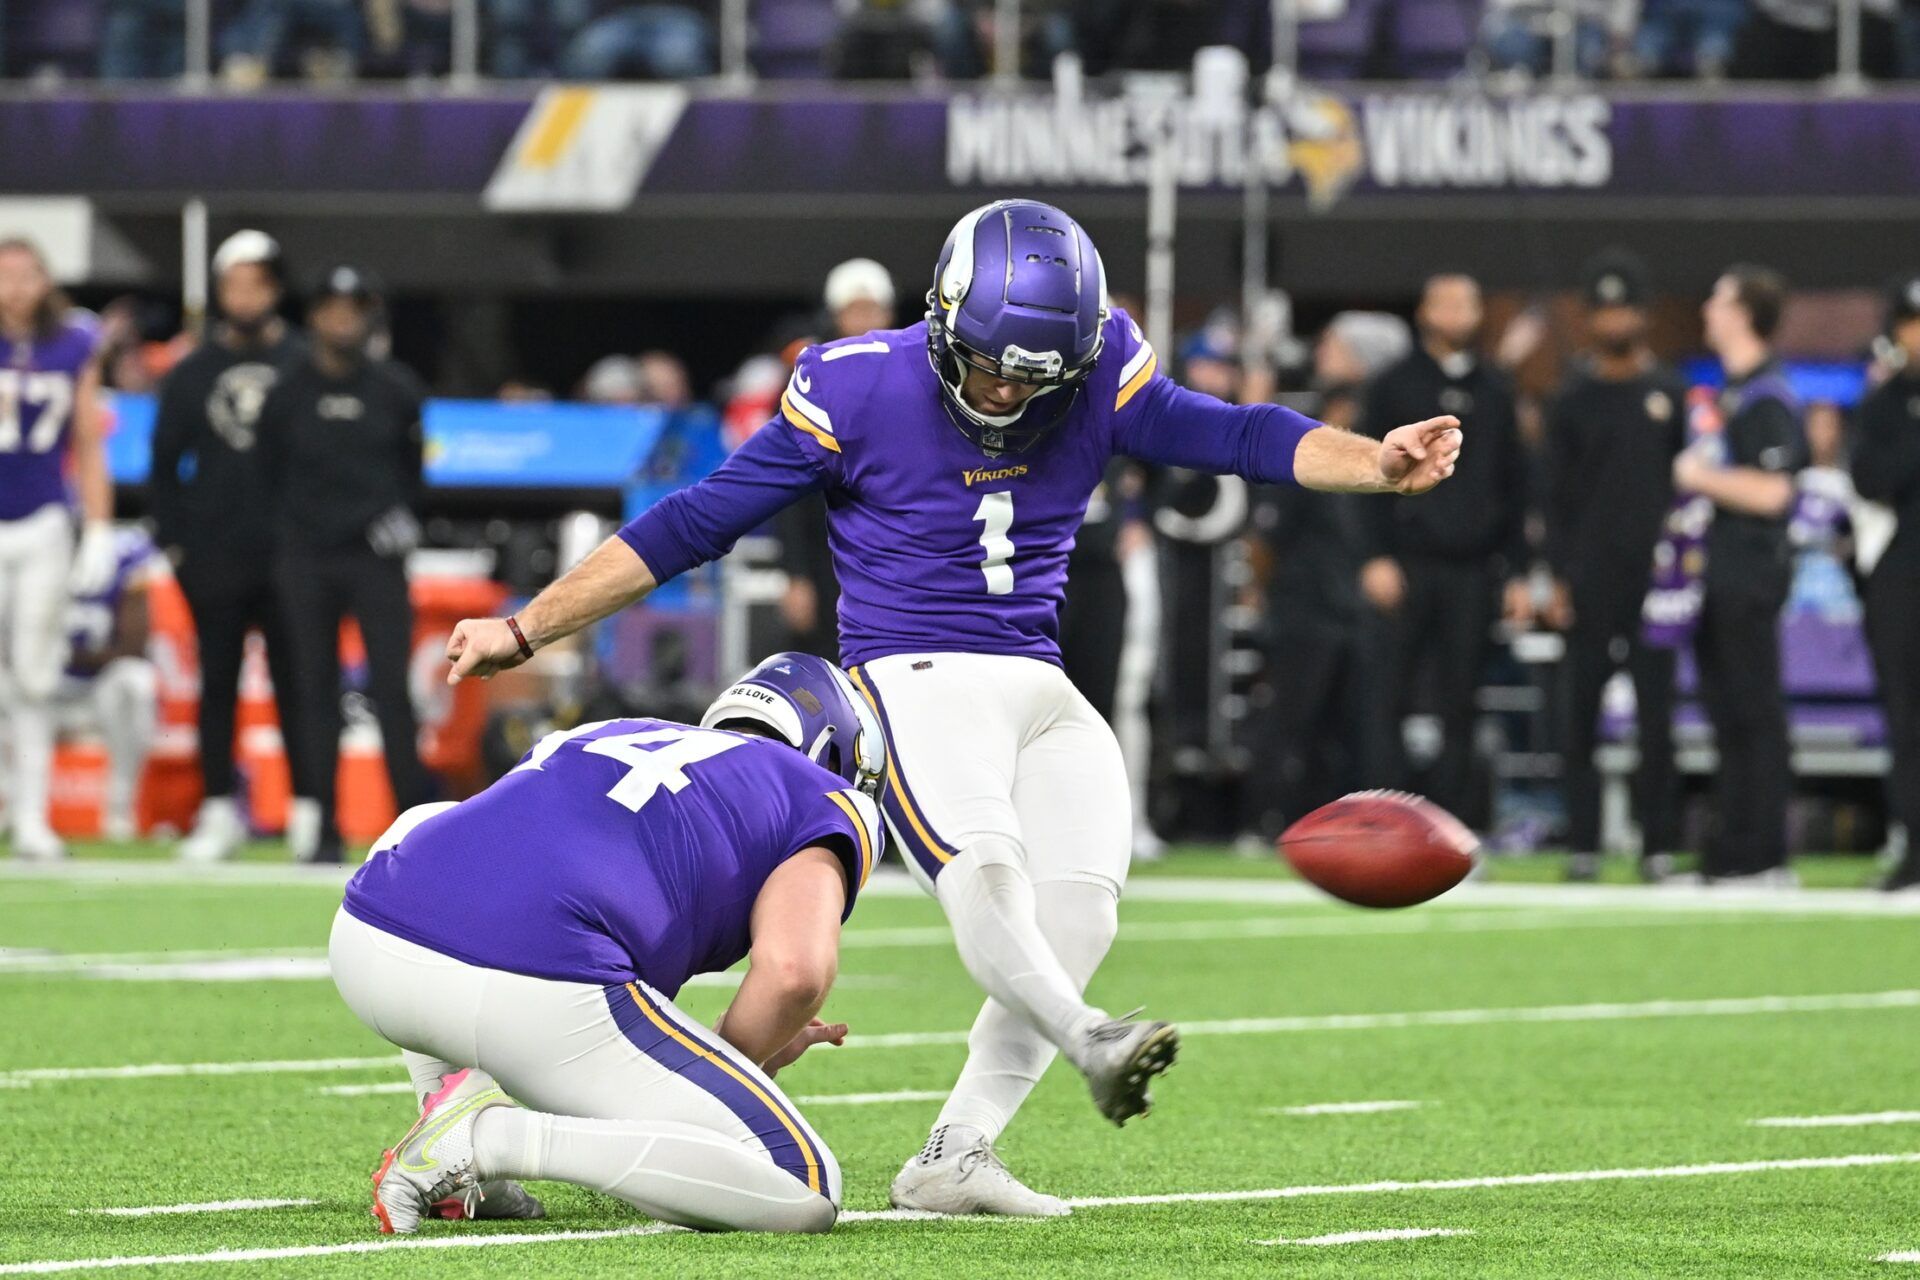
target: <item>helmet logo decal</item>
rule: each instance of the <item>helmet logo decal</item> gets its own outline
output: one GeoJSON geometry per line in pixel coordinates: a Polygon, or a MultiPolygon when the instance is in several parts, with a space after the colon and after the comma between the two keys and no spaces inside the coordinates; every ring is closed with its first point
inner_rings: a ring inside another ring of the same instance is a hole
{"type": "Polygon", "coordinates": [[[1001,372],[1008,378],[1021,381],[1058,380],[1064,372],[1065,358],[1056,350],[1029,352],[1010,342],[1003,348],[1000,358],[1001,372]]]}

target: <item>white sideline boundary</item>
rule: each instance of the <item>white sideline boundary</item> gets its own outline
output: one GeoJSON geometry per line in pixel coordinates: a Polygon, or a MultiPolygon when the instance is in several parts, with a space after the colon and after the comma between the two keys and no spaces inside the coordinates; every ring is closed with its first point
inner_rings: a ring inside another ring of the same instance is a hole
{"type": "Polygon", "coordinates": [[[1858,1127],[1875,1125],[1920,1123],[1920,1111],[1883,1111],[1881,1112],[1831,1115],[1785,1116],[1766,1117],[1749,1120],[1749,1124],[1757,1127],[1790,1128],[1858,1127]]]}
{"type": "MultiPolygon", "coordinates": [[[[1071,1198],[1066,1203],[1077,1209],[1205,1203],[1256,1202],[1311,1197],[1486,1189],[1522,1186],[1723,1176],[1768,1172],[1859,1168],[1920,1163],[1920,1151],[1683,1165],[1532,1173],[1460,1178],[1296,1186],[1250,1190],[1071,1198]]],[[[319,1245],[210,1251],[205,1253],[49,1260],[0,1264],[0,1275],[44,1274],[202,1263],[256,1262],[413,1249],[496,1247],[662,1234],[680,1229],[656,1224],[595,1230],[514,1233],[480,1236],[420,1236],[319,1245]]],[[[842,1223],[922,1221],[934,1220],[996,1227],[1015,1220],[944,1219],[914,1210],[851,1211],[839,1215],[842,1223]]]]}
{"type": "Polygon", "coordinates": [[[1268,1115],[1303,1117],[1330,1115],[1371,1114],[1417,1109],[1427,1104],[1416,1100],[1371,1100],[1268,1107],[1262,1108],[1260,1113],[1268,1115]]]}
{"type": "Polygon", "coordinates": [[[321,1202],[315,1198],[295,1198],[242,1199],[166,1205],[69,1209],[69,1215],[97,1215],[119,1217],[140,1217],[166,1215],[261,1210],[315,1205],[321,1202]]]}
{"type": "MultiPolygon", "coordinates": [[[[1509,884],[1474,882],[1457,887],[1427,911],[1469,906],[1554,908],[1574,910],[1625,909],[1735,911],[1758,914],[1811,914],[1835,916],[1920,916],[1920,893],[1888,894],[1866,889],[1757,889],[1676,884],[1636,885],[1509,884]]],[[[241,889],[265,887],[341,888],[356,867],[309,867],[277,863],[229,863],[204,866],[160,861],[121,861],[80,859],[42,865],[0,858],[0,896],[11,883],[47,883],[148,888],[181,885],[207,889],[241,889]]],[[[1125,896],[1136,901],[1331,906],[1326,894],[1299,881],[1264,878],[1146,875],[1131,879],[1125,896]]],[[[862,892],[867,897],[917,898],[925,895],[905,873],[888,869],[877,873],[862,892]]]]}
{"type": "MultiPolygon", "coordinates": [[[[1743,997],[1551,1006],[1539,1006],[1175,1021],[1184,1036],[1271,1034],[1445,1026],[1473,1026],[1912,1009],[1920,1007],[1920,988],[1877,992],[1743,997]]],[[[112,1066],[27,1068],[0,1072],[0,1087],[21,1083],[197,1076],[333,1072],[392,1068],[395,1059],[391,1056],[326,1059],[132,1064],[112,1066]]],[[[967,1030],[850,1035],[837,1052],[966,1044],[967,1030]]]]}
{"type": "Polygon", "coordinates": [[[1395,1228],[1337,1233],[1301,1238],[1277,1238],[1256,1240],[1251,1243],[1262,1246],[1329,1246],[1375,1242],[1473,1235],[1472,1229],[1446,1228],[1395,1228]]]}

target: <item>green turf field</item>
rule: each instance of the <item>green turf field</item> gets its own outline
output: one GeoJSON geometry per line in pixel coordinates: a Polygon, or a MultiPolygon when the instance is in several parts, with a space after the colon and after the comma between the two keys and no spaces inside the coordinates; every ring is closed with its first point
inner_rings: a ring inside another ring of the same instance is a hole
{"type": "MultiPolygon", "coordinates": [[[[927,1275],[1896,1276],[1909,1268],[1876,1259],[1920,1247],[1920,1122],[1755,1126],[1756,1118],[1920,1113],[1920,918],[1907,905],[1843,891],[1710,898],[1697,891],[1478,885],[1412,913],[1368,914],[1317,901],[1262,862],[1189,855],[1139,876],[1122,912],[1123,933],[1092,994],[1116,1011],[1140,1004],[1186,1025],[1185,1046],[1150,1115],[1119,1132],[1099,1120],[1072,1073],[1055,1068],[1001,1145],[1012,1168],[1037,1187],[1085,1202],[1069,1220],[1032,1223],[904,1221],[884,1212],[887,1183],[939,1107],[926,1097],[851,1101],[847,1095],[936,1093],[952,1080],[978,1000],[930,903],[907,892],[874,891],[854,915],[829,1015],[852,1023],[856,1041],[812,1054],[781,1077],[842,1163],[849,1216],[828,1238],[711,1237],[657,1232],[619,1202],[549,1183],[545,1223],[431,1225],[413,1242],[382,1241],[366,1212],[367,1172],[411,1120],[408,1095],[356,1086],[399,1086],[405,1075],[337,1000],[319,962],[338,887],[261,868],[184,879],[149,863],[109,878],[98,863],[54,879],[0,869],[0,1276],[86,1271],[70,1262],[116,1260],[131,1273],[176,1276],[470,1275],[863,1276],[927,1275]],[[300,1200],[288,1207],[118,1217],[94,1211],[246,1200],[300,1200]],[[1464,1234],[1329,1245],[1267,1242],[1406,1228],[1464,1234]],[[1287,1109],[1362,1102],[1419,1104],[1371,1111],[1294,1114],[1287,1109]]],[[[728,991],[707,985],[683,993],[682,1005],[710,1020],[728,991]]],[[[1823,882],[1863,883],[1866,864],[1821,862],[1823,882]]],[[[1551,863],[1501,866],[1506,881],[1549,877],[1551,863]]]]}

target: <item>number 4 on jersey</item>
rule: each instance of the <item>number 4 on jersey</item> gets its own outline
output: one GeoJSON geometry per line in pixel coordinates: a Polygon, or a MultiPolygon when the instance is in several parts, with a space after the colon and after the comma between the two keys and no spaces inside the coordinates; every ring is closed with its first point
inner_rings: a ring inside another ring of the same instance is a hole
{"type": "Polygon", "coordinates": [[[1009,562],[1015,553],[1015,545],[1008,535],[1014,519],[1014,499],[1012,491],[985,493],[973,518],[984,523],[979,541],[986,553],[982,568],[988,593],[995,595],[1010,595],[1014,587],[1014,574],[1009,562]]]}
{"type": "MultiPolygon", "coordinates": [[[[629,771],[606,795],[636,814],[662,787],[675,794],[691,783],[683,769],[741,745],[744,740],[734,735],[707,730],[662,728],[590,740],[581,747],[584,752],[605,756],[628,766],[629,771]]],[[[567,740],[596,731],[610,722],[592,722],[567,731],[558,731],[543,738],[527,761],[514,770],[537,770],[567,740]]]]}

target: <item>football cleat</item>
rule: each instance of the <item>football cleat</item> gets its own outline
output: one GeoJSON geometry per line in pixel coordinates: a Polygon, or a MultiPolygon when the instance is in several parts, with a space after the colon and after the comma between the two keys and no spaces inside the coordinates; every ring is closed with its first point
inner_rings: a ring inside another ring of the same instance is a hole
{"type": "Polygon", "coordinates": [[[35,823],[16,823],[12,833],[11,843],[15,856],[21,860],[48,862],[64,859],[68,854],[65,844],[51,828],[43,822],[35,823]]]}
{"type": "Polygon", "coordinates": [[[1088,1083],[1097,1109],[1117,1126],[1123,1126],[1128,1119],[1149,1113],[1151,1107],[1150,1082],[1173,1064],[1178,1050],[1178,1031],[1172,1024],[1163,1021],[1141,1022],[1132,1021],[1138,1010],[1124,1017],[1098,1022],[1086,1031],[1074,1057],[1088,1083]]]}
{"type": "Polygon", "coordinates": [[[1060,1198],[1035,1192],[1014,1178],[983,1132],[970,1126],[942,1125],[934,1130],[920,1153],[908,1160],[891,1185],[890,1202],[895,1208],[954,1215],[992,1215],[1022,1217],[1055,1217],[1070,1214],[1070,1207],[1060,1198]]]}
{"type": "Polygon", "coordinates": [[[422,1115],[397,1145],[384,1153],[382,1163],[373,1175],[373,1211],[383,1234],[412,1234],[440,1202],[479,1190],[480,1180],[473,1168],[473,1133],[475,1120],[486,1108],[513,1105],[488,1074],[475,1070],[462,1070],[446,1077],[440,1090],[426,1099],[422,1115]]]}
{"type": "Polygon", "coordinates": [[[183,861],[202,864],[222,861],[232,857],[241,847],[247,836],[246,828],[234,800],[229,797],[211,797],[202,802],[193,831],[176,847],[177,856],[183,861]]]}
{"type": "Polygon", "coordinates": [[[515,1181],[502,1179],[484,1182],[464,1191],[437,1201],[431,1207],[431,1216],[448,1221],[473,1220],[538,1220],[546,1217],[545,1205],[515,1181]]]}

